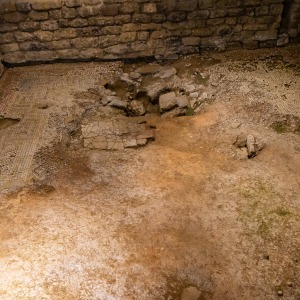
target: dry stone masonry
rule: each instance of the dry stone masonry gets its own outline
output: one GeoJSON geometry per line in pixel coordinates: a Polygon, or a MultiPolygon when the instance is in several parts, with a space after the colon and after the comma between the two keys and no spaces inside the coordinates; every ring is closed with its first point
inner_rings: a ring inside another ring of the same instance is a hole
{"type": "Polygon", "coordinates": [[[203,49],[216,48],[220,50],[227,49],[269,47],[285,44],[292,40],[299,40],[300,24],[300,0],[188,0],[45,0],[0,0],[0,51],[3,55],[2,59],[5,63],[14,64],[63,60],[118,59],[123,58],[156,57],[171,58],[181,54],[196,53],[203,49]]]}

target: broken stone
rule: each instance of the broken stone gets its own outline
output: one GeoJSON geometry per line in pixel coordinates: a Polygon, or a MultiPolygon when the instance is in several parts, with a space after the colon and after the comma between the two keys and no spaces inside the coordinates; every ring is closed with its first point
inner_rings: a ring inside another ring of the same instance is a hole
{"type": "Polygon", "coordinates": [[[189,96],[192,98],[198,98],[199,97],[199,93],[197,92],[192,92],[192,94],[191,92],[189,96]]]}
{"type": "Polygon", "coordinates": [[[194,92],[196,88],[194,85],[186,85],[185,87],[185,91],[189,93],[194,92]]]}
{"type": "Polygon", "coordinates": [[[242,147],[244,148],[238,148],[236,151],[236,155],[238,160],[243,160],[248,159],[248,152],[246,147],[242,147]]]}
{"type": "Polygon", "coordinates": [[[153,130],[149,130],[151,129],[147,130],[137,136],[137,140],[143,140],[141,139],[151,140],[155,140],[153,130]]]}
{"type": "Polygon", "coordinates": [[[177,105],[181,108],[185,108],[189,106],[189,102],[187,97],[184,95],[180,95],[182,96],[178,96],[176,100],[177,100],[177,105]]]}
{"type": "Polygon", "coordinates": [[[171,110],[177,106],[177,101],[176,94],[173,92],[169,92],[171,93],[164,94],[159,97],[159,102],[160,112],[163,113],[171,110]]]}
{"type": "Polygon", "coordinates": [[[124,143],[124,148],[134,148],[138,146],[137,141],[137,140],[133,138],[131,139],[125,140],[124,143]]]}
{"type": "Polygon", "coordinates": [[[138,146],[145,146],[147,143],[147,139],[138,139],[137,142],[138,146]]]}
{"type": "Polygon", "coordinates": [[[137,80],[142,76],[141,73],[135,72],[131,72],[129,75],[130,78],[134,80],[137,80]]]}
{"type": "Polygon", "coordinates": [[[283,296],[283,291],[279,290],[277,292],[278,296],[281,296],[279,297],[283,296]]]}
{"type": "Polygon", "coordinates": [[[283,33],[279,35],[277,41],[277,46],[283,46],[289,43],[289,35],[287,33],[283,33]]]}
{"type": "Polygon", "coordinates": [[[161,66],[157,64],[155,64],[149,65],[151,64],[147,65],[141,67],[137,69],[136,68],[136,73],[140,73],[142,75],[149,75],[154,74],[158,72],[159,72],[162,67],[161,66]]]}
{"type": "Polygon", "coordinates": [[[122,100],[118,97],[114,96],[110,96],[109,98],[110,102],[108,104],[109,106],[120,109],[125,110],[127,109],[127,102],[126,102],[122,100]]]}
{"type": "Polygon", "coordinates": [[[130,78],[128,73],[123,73],[120,78],[120,79],[128,84],[133,85],[135,82],[130,78]]]}
{"type": "Polygon", "coordinates": [[[143,103],[139,101],[135,100],[134,100],[130,102],[130,108],[133,114],[137,116],[141,116],[145,114],[146,112],[146,110],[143,103]]]}
{"type": "Polygon", "coordinates": [[[178,107],[174,109],[163,114],[162,114],[161,118],[165,119],[170,118],[178,117],[180,116],[184,116],[186,112],[186,110],[178,107]]]}
{"type": "Polygon", "coordinates": [[[175,75],[177,74],[177,70],[175,68],[171,67],[165,67],[161,69],[158,74],[155,75],[155,77],[160,77],[161,79],[165,79],[175,75]]]}

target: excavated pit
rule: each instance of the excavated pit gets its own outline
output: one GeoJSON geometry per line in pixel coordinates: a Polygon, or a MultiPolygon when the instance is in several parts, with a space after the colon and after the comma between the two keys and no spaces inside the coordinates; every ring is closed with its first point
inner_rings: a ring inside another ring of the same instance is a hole
{"type": "Polygon", "coordinates": [[[299,279],[300,159],[299,45],[284,48],[184,56],[170,62],[96,62],[29,66],[7,69],[0,81],[0,114],[9,119],[0,118],[0,269],[0,299],[178,299],[182,300],[217,299],[300,299],[299,279]]]}

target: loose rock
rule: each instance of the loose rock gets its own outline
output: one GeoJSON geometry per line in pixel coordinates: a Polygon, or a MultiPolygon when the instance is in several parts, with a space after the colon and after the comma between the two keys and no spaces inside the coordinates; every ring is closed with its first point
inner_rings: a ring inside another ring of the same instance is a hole
{"type": "Polygon", "coordinates": [[[174,109],[163,114],[162,114],[161,118],[165,119],[168,118],[172,118],[176,117],[183,116],[186,114],[186,110],[178,107],[174,109]]]}
{"type": "Polygon", "coordinates": [[[127,102],[123,101],[118,97],[114,96],[110,96],[110,100],[111,100],[108,104],[109,106],[120,109],[125,110],[127,109],[127,102]]]}
{"type": "Polygon", "coordinates": [[[145,114],[146,112],[146,110],[143,103],[139,101],[135,100],[134,100],[130,102],[130,108],[132,112],[135,116],[141,116],[145,114]]]}
{"type": "Polygon", "coordinates": [[[160,112],[163,113],[171,110],[177,106],[177,100],[175,92],[169,92],[171,93],[164,94],[159,97],[159,102],[160,112]]]}
{"type": "Polygon", "coordinates": [[[160,71],[161,67],[162,69],[161,65],[155,64],[151,64],[153,65],[146,65],[139,68],[134,72],[139,73],[142,75],[149,75],[154,74],[160,71]]]}
{"type": "Polygon", "coordinates": [[[175,68],[169,67],[164,67],[164,68],[160,70],[158,74],[155,75],[155,77],[159,77],[163,79],[168,78],[177,74],[177,70],[175,68]]]}

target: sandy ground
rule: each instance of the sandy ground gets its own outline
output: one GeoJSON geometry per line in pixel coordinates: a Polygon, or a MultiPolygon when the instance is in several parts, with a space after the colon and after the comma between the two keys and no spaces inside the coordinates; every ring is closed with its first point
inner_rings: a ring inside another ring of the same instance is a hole
{"type": "Polygon", "coordinates": [[[279,49],[244,52],[240,51],[183,58],[170,64],[178,69],[178,78],[195,82],[195,70],[206,74],[210,80],[196,83],[213,96],[199,107],[195,115],[163,120],[155,114],[139,117],[155,127],[155,140],[142,148],[117,151],[86,150],[80,144],[80,133],[71,141],[65,142],[59,126],[61,118],[74,106],[74,91],[85,91],[105,76],[118,76],[121,68],[130,68],[120,63],[96,63],[23,67],[8,70],[0,82],[1,91],[0,106],[10,116],[21,117],[19,122],[0,127],[2,158],[9,147],[20,147],[20,151],[2,161],[2,187],[0,205],[0,299],[99,299],[103,300],[156,299],[208,300],[213,299],[300,299],[300,102],[300,46],[279,49]],[[251,133],[264,143],[264,149],[253,159],[237,159],[236,148],[233,144],[237,136],[251,133]],[[27,138],[13,139],[25,130],[27,124],[36,130],[27,130],[27,138]],[[19,166],[20,162],[27,161],[21,169],[16,168],[12,172],[5,164],[19,166]],[[18,109],[14,114],[14,100],[18,109]]]}

